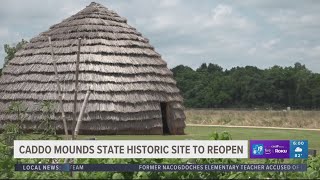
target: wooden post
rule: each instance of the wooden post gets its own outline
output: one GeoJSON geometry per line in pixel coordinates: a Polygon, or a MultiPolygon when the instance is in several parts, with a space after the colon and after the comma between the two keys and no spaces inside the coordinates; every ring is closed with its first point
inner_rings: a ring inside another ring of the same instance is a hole
{"type": "Polygon", "coordinates": [[[61,112],[62,116],[63,123],[64,127],[65,135],[66,135],[66,139],[68,139],[68,129],[65,115],[63,105],[61,90],[60,82],[59,80],[57,68],[56,59],[54,58],[54,54],[53,47],[51,41],[51,37],[48,37],[50,48],[51,46],[51,52],[52,60],[54,65],[55,77],[58,91],[58,95],[60,107],[61,112]]]}
{"type": "MultiPolygon", "coordinates": [[[[89,89],[86,94],[78,117],[76,127],[75,127],[73,140],[75,140],[77,137],[81,123],[84,112],[89,98],[91,92],[90,89],[89,89]]],[[[73,163],[74,165],[74,161],[76,160],[72,159],[71,158],[70,163],[73,163]]],[[[70,175],[73,176],[73,174],[74,173],[70,172],[70,175]]],[[[68,160],[65,160],[65,164],[67,161],[68,160]]]]}
{"type": "MultiPolygon", "coordinates": [[[[80,52],[81,42],[81,38],[78,38],[78,49],[76,63],[75,80],[75,87],[74,102],[73,119],[72,126],[72,130],[74,130],[76,125],[77,115],[77,101],[78,87],[79,71],[80,52]]],[[[76,132],[72,131],[72,139],[76,138],[75,137],[75,133],[76,132]]]]}
{"type": "Polygon", "coordinates": [[[81,108],[80,113],[78,117],[76,126],[74,132],[74,139],[76,139],[78,134],[82,119],[87,103],[91,92],[90,89],[89,89],[86,94],[84,101],[81,108]]]}

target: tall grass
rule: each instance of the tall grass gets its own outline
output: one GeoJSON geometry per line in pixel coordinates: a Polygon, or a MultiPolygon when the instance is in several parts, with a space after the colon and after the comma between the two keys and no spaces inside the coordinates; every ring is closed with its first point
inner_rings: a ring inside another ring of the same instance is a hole
{"type": "Polygon", "coordinates": [[[320,111],[311,111],[297,110],[285,111],[263,110],[235,110],[197,109],[189,109],[185,110],[187,119],[186,122],[188,124],[194,124],[217,125],[228,125],[251,126],[283,127],[298,128],[320,128],[320,111]]]}

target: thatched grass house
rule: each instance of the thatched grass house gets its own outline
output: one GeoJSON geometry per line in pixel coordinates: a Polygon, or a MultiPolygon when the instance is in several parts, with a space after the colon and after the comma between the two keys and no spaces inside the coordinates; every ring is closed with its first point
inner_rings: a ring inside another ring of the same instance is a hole
{"type": "Polygon", "coordinates": [[[126,19],[121,17],[116,13],[97,3],[91,3],[89,6],[58,24],[51,26],[49,30],[44,32],[33,38],[16,55],[4,69],[0,82],[0,130],[7,122],[16,120],[18,115],[6,111],[11,103],[17,101],[22,102],[27,109],[23,125],[26,130],[34,130],[42,119],[42,112],[38,105],[44,101],[53,101],[55,113],[51,116],[58,131],[63,133],[63,125],[57,97],[57,87],[55,81],[53,61],[51,57],[48,37],[51,37],[57,62],[59,76],[62,86],[64,109],[69,127],[71,127],[75,86],[75,67],[78,38],[82,38],[79,77],[78,110],[80,108],[87,90],[91,87],[92,93],[89,99],[79,134],[183,134],[185,126],[185,116],[183,111],[182,100],[171,71],[167,68],[167,64],[142,35],[134,28],[128,25],[126,19]]]}

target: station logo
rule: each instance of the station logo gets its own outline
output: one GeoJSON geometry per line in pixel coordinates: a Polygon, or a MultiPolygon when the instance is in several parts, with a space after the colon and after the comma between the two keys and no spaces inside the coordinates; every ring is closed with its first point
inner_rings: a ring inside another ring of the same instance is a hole
{"type": "Polygon", "coordinates": [[[251,150],[253,154],[258,156],[263,155],[264,155],[264,145],[262,144],[252,144],[251,146],[251,150]]]}

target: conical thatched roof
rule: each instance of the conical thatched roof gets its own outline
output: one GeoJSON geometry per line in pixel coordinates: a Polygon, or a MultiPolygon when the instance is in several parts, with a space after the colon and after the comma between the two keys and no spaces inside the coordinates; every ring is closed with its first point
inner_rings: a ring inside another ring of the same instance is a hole
{"type": "Polygon", "coordinates": [[[89,6],[58,24],[51,26],[50,29],[31,39],[16,55],[4,69],[0,82],[0,128],[7,122],[17,120],[17,115],[8,113],[7,109],[12,102],[19,101],[28,108],[24,123],[26,129],[31,130],[35,128],[43,118],[40,104],[47,100],[54,102],[55,113],[51,116],[58,130],[63,129],[57,94],[57,87],[55,81],[53,62],[50,53],[48,37],[51,37],[58,66],[59,77],[62,84],[64,106],[69,127],[71,126],[73,108],[75,76],[75,67],[78,38],[82,38],[81,45],[79,80],[78,109],[80,108],[87,90],[91,88],[92,92],[87,106],[80,133],[121,134],[129,133],[140,134],[162,134],[162,118],[160,102],[166,102],[168,123],[173,134],[183,134],[185,116],[182,105],[182,100],[171,71],[167,68],[167,64],[142,35],[134,28],[128,25],[126,20],[114,12],[97,3],[91,3],[89,6]]]}

